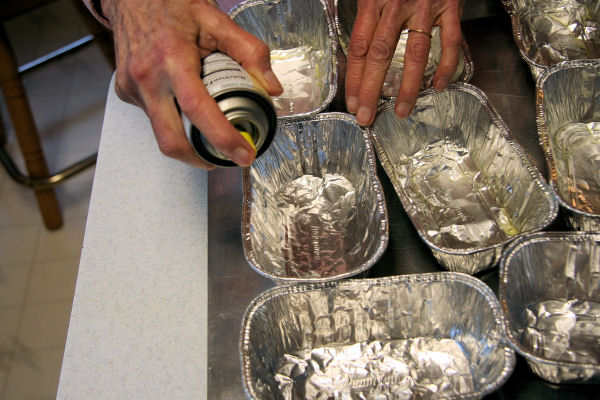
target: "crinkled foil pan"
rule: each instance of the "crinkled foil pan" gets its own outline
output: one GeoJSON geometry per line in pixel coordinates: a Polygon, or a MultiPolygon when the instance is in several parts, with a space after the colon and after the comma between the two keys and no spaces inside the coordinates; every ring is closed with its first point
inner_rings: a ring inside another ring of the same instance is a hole
{"type": "Polygon", "coordinates": [[[240,340],[240,351],[243,384],[247,395],[252,399],[478,399],[496,390],[508,379],[514,368],[516,356],[506,339],[499,302],[489,287],[478,279],[459,273],[442,272],[371,279],[354,279],[323,283],[280,286],[263,292],[249,306],[243,319],[240,340]]]}
{"type": "Polygon", "coordinates": [[[273,143],[251,166],[243,170],[243,201],[242,238],[245,257],[254,270],[279,284],[327,281],[349,277],[366,271],[380,258],[388,243],[388,217],[382,188],[376,173],[376,161],[367,132],[358,126],[353,116],[341,113],[322,113],[313,117],[280,124],[273,143]]]}
{"type": "MultiPolygon", "coordinates": [[[[357,13],[357,0],[334,0],[334,16],[336,29],[340,46],[347,57],[350,39],[352,30],[357,13]]],[[[391,99],[396,97],[400,87],[402,78],[404,53],[408,37],[408,30],[404,30],[401,34],[390,66],[384,81],[381,96],[384,99],[391,99]]],[[[441,39],[439,27],[434,27],[432,31],[432,36],[431,45],[428,62],[425,71],[421,89],[432,87],[433,83],[433,78],[441,57],[441,39]]],[[[458,61],[457,70],[453,78],[452,82],[468,82],[472,78],[473,72],[473,63],[465,40],[463,38],[461,54],[458,61]]]]}
{"type": "Polygon", "coordinates": [[[550,181],[562,207],[566,210],[565,217],[571,228],[582,231],[600,231],[600,59],[563,62],[544,71],[537,81],[536,96],[538,134],[547,162],[550,181]]]}
{"type": "Polygon", "coordinates": [[[283,94],[272,98],[278,116],[282,121],[314,115],[328,108],[336,93],[338,69],[337,60],[337,38],[332,16],[325,0],[250,0],[232,8],[228,14],[238,25],[266,43],[271,50],[271,61],[272,67],[284,89],[283,94]]]}
{"type": "Polygon", "coordinates": [[[555,219],[559,207],[554,194],[520,146],[512,138],[507,127],[481,91],[471,84],[450,84],[447,90],[439,92],[429,89],[421,92],[413,113],[403,121],[394,115],[392,100],[382,104],[373,124],[369,129],[379,158],[413,224],[440,264],[452,271],[472,274],[497,265],[504,247],[516,237],[525,233],[543,229],[555,219]]]}
{"type": "Polygon", "coordinates": [[[508,339],[513,347],[524,357],[535,374],[552,383],[600,383],[600,234],[576,232],[539,232],[521,237],[509,246],[500,264],[500,279],[499,296],[504,316],[504,321],[508,339]]]}
{"type": "Polygon", "coordinates": [[[501,0],[511,19],[514,39],[522,57],[528,65],[535,80],[547,68],[562,61],[600,58],[600,2],[596,0],[501,0]]]}

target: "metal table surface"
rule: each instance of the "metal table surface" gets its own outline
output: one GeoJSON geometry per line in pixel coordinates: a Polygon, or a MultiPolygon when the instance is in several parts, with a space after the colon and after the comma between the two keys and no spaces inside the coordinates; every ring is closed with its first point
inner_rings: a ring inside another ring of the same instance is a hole
{"type": "MultiPolygon", "coordinates": [[[[242,383],[238,343],[242,317],[253,298],[275,284],[251,269],[244,257],[241,238],[241,210],[242,198],[240,169],[222,169],[209,172],[208,183],[208,348],[208,399],[245,399],[242,383]]],[[[535,83],[525,62],[521,59],[513,39],[508,15],[477,19],[463,22],[463,32],[474,63],[474,74],[471,83],[483,90],[508,126],[514,138],[526,151],[545,179],[547,170],[544,157],[538,142],[535,118],[535,83]]],[[[376,277],[436,271],[446,271],[434,259],[428,247],[418,236],[383,169],[378,165],[378,173],[384,189],[389,219],[389,244],[383,256],[369,271],[369,277],[376,277]]],[[[519,356],[515,370],[508,381],[497,391],[485,399],[584,399],[597,398],[600,385],[550,385],[533,374],[523,358],[519,356]]],[[[477,275],[496,292],[498,284],[498,268],[477,275]]],[[[567,230],[560,216],[548,230],[567,230]]],[[[338,99],[332,105],[332,110],[341,110],[337,105],[343,104],[341,90],[338,99]]]]}

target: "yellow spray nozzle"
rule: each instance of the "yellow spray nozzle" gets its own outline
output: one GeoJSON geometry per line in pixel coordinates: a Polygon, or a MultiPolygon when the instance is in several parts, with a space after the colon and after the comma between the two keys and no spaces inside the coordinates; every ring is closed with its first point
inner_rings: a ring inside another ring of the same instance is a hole
{"type": "Polygon", "coordinates": [[[257,150],[253,140],[251,136],[248,132],[240,130],[239,132],[250,145],[251,145],[255,152],[255,154],[257,150]]]}

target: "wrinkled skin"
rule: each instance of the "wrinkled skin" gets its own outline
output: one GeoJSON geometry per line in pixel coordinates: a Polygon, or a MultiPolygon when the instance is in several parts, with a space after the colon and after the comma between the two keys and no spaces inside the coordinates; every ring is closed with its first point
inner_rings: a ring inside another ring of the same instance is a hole
{"type": "MultiPolygon", "coordinates": [[[[402,29],[416,29],[431,33],[433,25],[441,27],[442,56],[434,77],[434,89],[441,90],[447,86],[455,72],[461,47],[461,37],[460,20],[464,0],[358,0],[358,12],[351,36],[348,54],[345,89],[346,104],[349,112],[356,114],[359,125],[368,126],[373,122],[377,105],[387,70],[391,62],[402,29]]],[[[410,114],[415,104],[427,62],[431,38],[427,34],[410,31],[405,52],[403,76],[396,103],[395,112],[402,119],[410,114]]]]}
{"type": "Polygon", "coordinates": [[[254,159],[255,151],[228,121],[206,90],[200,78],[201,59],[215,51],[226,53],[238,62],[261,83],[270,95],[281,95],[282,87],[270,68],[270,50],[264,43],[239,27],[210,0],[178,0],[160,1],[138,0],[102,0],[102,8],[109,21],[114,34],[117,65],[115,90],[118,96],[123,100],[141,107],[149,117],[159,148],[165,155],[200,168],[209,169],[214,168],[199,158],[187,140],[175,99],[181,110],[216,148],[239,165],[248,167],[254,159]]]}
{"type": "MultiPolygon", "coordinates": [[[[275,96],[282,93],[283,89],[270,67],[270,52],[266,44],[239,27],[210,0],[102,0],[102,7],[114,33],[117,64],[115,91],[121,99],[141,107],[149,117],[159,148],[165,155],[204,169],[214,168],[198,157],[187,140],[177,106],[216,148],[239,165],[248,167],[253,161],[256,153],[228,121],[208,94],[200,78],[202,58],[215,51],[226,53],[238,62],[261,83],[269,94],[275,96]]],[[[406,28],[418,29],[429,33],[435,24],[441,27],[442,57],[434,78],[434,87],[439,91],[446,86],[455,72],[461,44],[460,17],[464,0],[358,0],[358,14],[351,37],[345,81],[345,97],[348,111],[356,115],[359,124],[367,126],[372,123],[386,72],[389,66],[401,31],[406,28]]],[[[398,94],[396,113],[401,119],[409,115],[415,103],[427,61],[430,42],[429,35],[411,31],[407,44],[402,84],[398,94]]]]}

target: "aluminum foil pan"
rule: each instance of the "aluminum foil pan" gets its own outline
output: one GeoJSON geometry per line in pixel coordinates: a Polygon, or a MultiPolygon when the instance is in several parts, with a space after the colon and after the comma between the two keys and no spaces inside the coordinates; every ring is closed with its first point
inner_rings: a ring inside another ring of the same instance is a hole
{"type": "Polygon", "coordinates": [[[565,216],[571,228],[584,231],[600,231],[600,60],[564,62],[549,68],[538,78],[536,92],[538,134],[548,164],[549,178],[561,204],[566,211],[565,216]]]}
{"type": "Polygon", "coordinates": [[[512,345],[527,361],[534,373],[546,380],[555,383],[600,383],[600,235],[580,232],[540,232],[520,237],[509,246],[501,262],[499,294],[508,338],[512,345]]]}
{"type": "Polygon", "coordinates": [[[243,319],[240,346],[243,385],[249,398],[256,399],[478,399],[500,387],[512,373],[516,355],[506,340],[499,303],[492,290],[478,279],[460,273],[442,272],[414,275],[406,275],[375,279],[348,280],[324,283],[276,287],[261,294],[249,306],[243,319]]]}
{"type": "Polygon", "coordinates": [[[369,129],[379,158],[413,224],[440,264],[449,270],[472,274],[497,265],[504,247],[516,237],[525,233],[543,229],[555,219],[558,207],[554,194],[519,145],[514,142],[505,124],[480,90],[468,84],[451,84],[445,91],[437,92],[431,89],[421,92],[413,113],[403,121],[394,115],[392,100],[382,104],[373,124],[369,129]]]}
{"type": "Polygon", "coordinates": [[[323,113],[314,117],[280,124],[275,138],[269,149],[248,168],[243,170],[243,212],[242,231],[244,252],[248,262],[256,271],[278,283],[318,282],[344,278],[364,272],[380,258],[388,243],[388,219],[382,187],[376,175],[375,158],[367,133],[358,126],[353,116],[340,113],[323,113]]]}
{"type": "MultiPolygon", "coordinates": [[[[357,13],[357,0],[334,0],[334,18],[340,46],[347,57],[350,39],[352,30],[357,13]]],[[[402,79],[404,60],[404,54],[408,37],[408,30],[404,30],[401,34],[390,66],[384,81],[381,96],[385,99],[395,98],[398,93],[402,79]]],[[[422,90],[433,86],[433,78],[441,57],[441,39],[439,27],[434,27],[432,31],[432,37],[429,56],[421,88],[422,90]]],[[[473,63],[468,48],[464,39],[463,40],[462,50],[458,62],[457,69],[452,81],[455,82],[468,82],[472,78],[473,72],[473,63]]]]}
{"type": "Polygon", "coordinates": [[[562,61],[600,58],[600,2],[596,0],[502,0],[505,8],[511,16],[513,35],[522,57],[528,64],[535,79],[539,76],[543,70],[562,61]]]}
{"type": "Polygon", "coordinates": [[[229,16],[241,27],[263,41],[270,47],[272,68],[284,88],[283,95],[272,98],[278,117],[283,120],[305,117],[320,113],[332,102],[337,90],[337,38],[332,16],[325,0],[249,0],[230,10],[229,16]]]}

